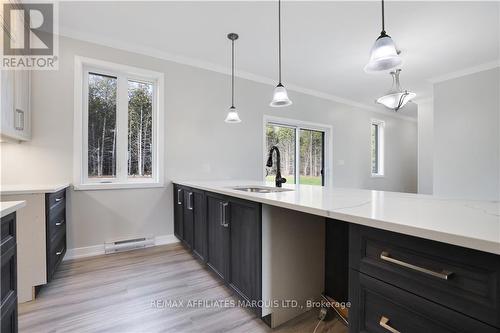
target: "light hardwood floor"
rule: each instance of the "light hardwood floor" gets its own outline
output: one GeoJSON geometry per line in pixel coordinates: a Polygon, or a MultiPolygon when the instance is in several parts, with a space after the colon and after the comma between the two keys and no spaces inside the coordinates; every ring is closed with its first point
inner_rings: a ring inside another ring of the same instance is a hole
{"type": "MultiPolygon", "coordinates": [[[[155,300],[197,300],[204,299],[213,300],[236,299],[230,290],[222,284],[214,274],[197,261],[179,243],[133,251],[63,262],[56,273],[52,282],[41,290],[36,300],[19,306],[19,332],[43,333],[48,332],[181,332],[280,332],[312,332],[318,322],[317,318],[318,310],[313,310],[276,329],[272,330],[247,309],[236,307],[225,308],[219,307],[160,307],[154,305],[155,300]]],[[[317,332],[346,333],[347,329],[335,319],[320,323],[317,332]]]]}

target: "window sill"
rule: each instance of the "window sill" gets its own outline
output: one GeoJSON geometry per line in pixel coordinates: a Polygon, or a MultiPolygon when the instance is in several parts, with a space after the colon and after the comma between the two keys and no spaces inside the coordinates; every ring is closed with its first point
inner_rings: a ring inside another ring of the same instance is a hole
{"type": "Polygon", "coordinates": [[[371,178],[385,178],[385,175],[373,174],[372,173],[371,178]]]}
{"type": "Polygon", "coordinates": [[[134,189],[157,188],[161,188],[165,187],[165,184],[152,182],[150,183],[99,183],[79,184],[73,186],[74,190],[78,191],[93,190],[106,190],[127,189],[134,189]]]}

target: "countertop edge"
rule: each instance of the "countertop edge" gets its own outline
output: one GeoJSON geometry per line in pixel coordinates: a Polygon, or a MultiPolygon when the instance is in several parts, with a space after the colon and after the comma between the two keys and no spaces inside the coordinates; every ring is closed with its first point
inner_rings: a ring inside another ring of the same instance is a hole
{"type": "Polygon", "coordinates": [[[173,181],[174,184],[198,189],[251,201],[301,212],[333,219],[341,220],[346,222],[398,233],[444,243],[463,247],[494,254],[500,255],[500,243],[490,241],[461,235],[446,233],[446,232],[386,221],[368,218],[360,216],[301,205],[284,202],[267,198],[248,195],[244,192],[238,193],[229,189],[220,188],[195,184],[193,182],[173,181]]]}
{"type": "Polygon", "coordinates": [[[34,186],[26,185],[26,189],[22,189],[6,190],[0,189],[0,195],[4,196],[9,195],[33,194],[54,193],[66,188],[70,187],[72,185],[69,183],[64,183],[60,184],[56,184],[55,186],[48,186],[44,187],[42,186],[38,188],[34,186]]]}
{"type": "Polygon", "coordinates": [[[3,217],[8,215],[26,206],[26,201],[4,201],[6,202],[2,202],[2,206],[5,204],[9,205],[5,208],[0,208],[0,217],[4,218],[3,217]]]}

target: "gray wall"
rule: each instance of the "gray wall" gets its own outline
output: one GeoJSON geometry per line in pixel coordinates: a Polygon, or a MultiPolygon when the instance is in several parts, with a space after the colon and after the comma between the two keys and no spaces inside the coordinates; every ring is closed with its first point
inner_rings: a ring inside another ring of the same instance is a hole
{"type": "Polygon", "coordinates": [[[499,160],[500,146],[500,69],[497,68],[438,83],[434,87],[434,194],[440,196],[490,200],[500,200],[500,165],[499,160]]]}
{"type": "Polygon", "coordinates": [[[283,109],[275,109],[268,106],[272,90],[272,86],[241,79],[236,79],[236,100],[243,122],[234,126],[223,122],[229,103],[229,77],[223,74],[62,37],[60,43],[60,71],[34,71],[32,85],[33,141],[21,144],[1,144],[2,184],[72,182],[73,95],[74,56],[79,55],[164,72],[166,81],[165,94],[166,117],[165,150],[167,188],[84,191],[71,191],[69,209],[71,220],[68,227],[68,248],[74,248],[101,244],[106,240],[138,235],[164,235],[173,233],[172,190],[171,179],[261,179],[263,162],[263,114],[333,125],[333,174],[335,186],[365,188],[394,191],[417,192],[417,126],[415,122],[355,109],[349,106],[290,91],[294,105],[283,109]],[[369,154],[370,121],[373,117],[386,121],[386,178],[371,178],[369,154]],[[339,165],[338,160],[345,160],[345,165],[339,165]]]}
{"type": "Polygon", "coordinates": [[[434,150],[433,146],[434,142],[433,107],[433,100],[425,102],[418,103],[418,193],[425,194],[433,194],[433,162],[434,150]]]}

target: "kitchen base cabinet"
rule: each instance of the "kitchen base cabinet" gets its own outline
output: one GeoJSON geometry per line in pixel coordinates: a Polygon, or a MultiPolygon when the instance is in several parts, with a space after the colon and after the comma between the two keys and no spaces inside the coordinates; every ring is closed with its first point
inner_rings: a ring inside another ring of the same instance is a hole
{"type": "Polygon", "coordinates": [[[431,332],[500,332],[500,256],[387,231],[351,224],[349,231],[349,287],[352,306],[350,313],[351,332],[392,332],[431,332]]]}
{"type": "MultiPolygon", "coordinates": [[[[174,233],[192,252],[199,259],[203,262],[223,280],[239,297],[248,302],[257,302],[262,300],[262,267],[261,205],[251,202],[174,184],[174,233]]],[[[258,306],[252,307],[260,316],[261,310],[258,306]]]]}
{"type": "Polygon", "coordinates": [[[46,198],[46,248],[47,273],[47,284],[51,281],[54,274],[57,268],[61,262],[66,252],[66,189],[64,189],[54,193],[47,193],[45,198],[46,198]]]}
{"type": "Polygon", "coordinates": [[[1,261],[0,312],[0,331],[3,333],[18,332],[17,321],[17,255],[16,232],[16,213],[12,213],[1,218],[0,227],[1,225],[0,244],[1,261]]]}

